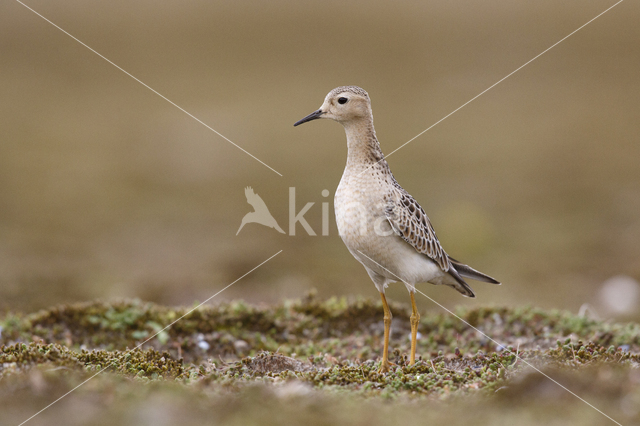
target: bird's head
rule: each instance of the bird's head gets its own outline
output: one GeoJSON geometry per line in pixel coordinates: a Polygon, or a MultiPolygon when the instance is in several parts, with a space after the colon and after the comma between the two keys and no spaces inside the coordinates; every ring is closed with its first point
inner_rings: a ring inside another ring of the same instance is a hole
{"type": "Polygon", "coordinates": [[[370,99],[366,91],[356,86],[343,86],[332,90],[327,95],[322,105],[319,109],[300,120],[293,125],[296,126],[316,119],[323,118],[332,119],[344,125],[347,123],[364,119],[372,119],[371,104],[370,99]]]}

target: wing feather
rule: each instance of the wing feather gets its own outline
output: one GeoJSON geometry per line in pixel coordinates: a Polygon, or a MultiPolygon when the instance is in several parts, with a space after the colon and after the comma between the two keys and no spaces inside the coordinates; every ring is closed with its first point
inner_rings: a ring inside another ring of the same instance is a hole
{"type": "Polygon", "coordinates": [[[387,198],[387,202],[385,210],[385,215],[395,233],[412,246],[419,252],[426,255],[437,263],[443,271],[448,272],[451,267],[451,263],[447,254],[441,246],[439,241],[427,215],[415,199],[407,192],[396,183],[393,191],[387,198]]]}

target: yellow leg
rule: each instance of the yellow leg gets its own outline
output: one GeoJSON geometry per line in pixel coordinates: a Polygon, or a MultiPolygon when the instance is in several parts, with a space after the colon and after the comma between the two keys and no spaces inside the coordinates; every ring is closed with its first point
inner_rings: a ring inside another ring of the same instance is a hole
{"type": "Polygon", "coordinates": [[[411,346],[410,361],[409,365],[413,365],[415,362],[415,358],[417,339],[417,333],[418,325],[420,320],[420,316],[417,309],[414,296],[415,294],[414,292],[410,292],[411,301],[412,305],[412,313],[410,317],[411,327],[411,346]]]}
{"type": "Polygon", "coordinates": [[[392,315],[385,297],[384,293],[380,292],[381,297],[384,311],[384,348],[383,357],[380,368],[378,372],[381,373],[385,373],[389,371],[390,364],[388,358],[388,354],[389,338],[392,315]]]}

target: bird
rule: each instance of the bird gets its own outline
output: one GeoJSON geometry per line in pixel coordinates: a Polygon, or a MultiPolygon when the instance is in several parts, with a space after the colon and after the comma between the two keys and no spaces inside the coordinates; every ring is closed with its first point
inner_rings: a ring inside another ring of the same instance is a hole
{"type": "Polygon", "coordinates": [[[251,187],[245,187],[245,194],[247,201],[255,210],[246,214],[243,218],[240,226],[236,234],[237,236],[246,223],[258,223],[268,227],[276,229],[279,233],[285,233],[280,227],[269,211],[265,203],[259,195],[255,193],[251,187]]]}
{"type": "Polygon", "coordinates": [[[392,317],[385,294],[385,289],[390,283],[402,282],[409,292],[412,306],[411,323],[411,348],[409,365],[415,364],[417,330],[420,318],[415,301],[416,284],[426,282],[437,285],[448,285],[467,297],[476,296],[464,278],[495,284],[501,284],[497,280],[449,256],[444,250],[426,213],[416,200],[396,181],[381,149],[374,127],[370,97],[364,89],[356,86],[342,86],[329,91],[320,108],[295,123],[294,127],[318,119],[331,119],[343,125],[346,135],[348,152],[346,165],[334,198],[334,209],[339,234],[350,253],[362,264],[380,294],[384,313],[384,347],[379,373],[388,373],[391,364],[388,359],[389,336],[392,317]]]}

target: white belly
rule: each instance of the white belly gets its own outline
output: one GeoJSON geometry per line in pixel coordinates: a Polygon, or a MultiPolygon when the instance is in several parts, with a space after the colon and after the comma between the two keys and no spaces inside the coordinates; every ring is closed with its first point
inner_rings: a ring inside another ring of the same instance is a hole
{"type": "Polygon", "coordinates": [[[354,257],[363,264],[370,274],[379,290],[390,282],[402,281],[412,287],[417,283],[430,281],[444,274],[437,264],[432,261],[425,255],[419,253],[409,244],[395,234],[386,218],[384,210],[385,204],[383,194],[372,191],[368,191],[364,188],[371,187],[364,179],[356,176],[344,176],[336,192],[334,203],[338,231],[345,244],[354,257]]]}

